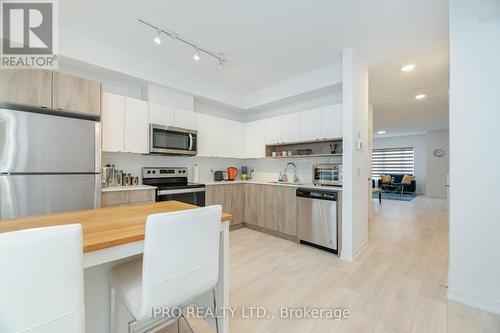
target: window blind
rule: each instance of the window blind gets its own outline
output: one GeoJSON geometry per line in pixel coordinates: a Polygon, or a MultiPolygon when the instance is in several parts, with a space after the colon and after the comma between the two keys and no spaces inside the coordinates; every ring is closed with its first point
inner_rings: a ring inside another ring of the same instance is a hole
{"type": "Polygon", "coordinates": [[[401,174],[414,175],[414,147],[406,147],[404,148],[373,149],[372,154],[372,178],[380,178],[380,174],[401,174]]]}

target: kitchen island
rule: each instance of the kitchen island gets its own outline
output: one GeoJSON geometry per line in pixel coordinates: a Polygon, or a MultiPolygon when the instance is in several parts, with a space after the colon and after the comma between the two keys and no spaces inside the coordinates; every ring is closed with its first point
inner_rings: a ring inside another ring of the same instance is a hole
{"type": "MultiPolygon", "coordinates": [[[[107,273],[109,269],[116,265],[132,259],[143,253],[144,244],[145,224],[148,215],[196,208],[196,206],[175,201],[162,202],[95,209],[9,219],[0,221],[0,233],[33,228],[77,223],[82,225],[83,235],[83,260],[85,280],[85,305],[86,331],[90,333],[109,333],[110,303],[109,286],[107,280],[107,273]]],[[[226,214],[222,214],[221,219],[220,258],[219,280],[216,288],[219,307],[228,307],[228,264],[229,254],[228,250],[229,222],[233,216],[226,214]]],[[[228,332],[228,319],[222,319],[221,332],[228,332]]],[[[121,318],[128,315],[124,308],[118,309],[121,318]]],[[[125,325],[119,325],[119,332],[126,332],[125,325]]],[[[179,255],[182,255],[182,249],[179,249],[179,255]]],[[[132,318],[128,317],[124,323],[132,318]]]]}

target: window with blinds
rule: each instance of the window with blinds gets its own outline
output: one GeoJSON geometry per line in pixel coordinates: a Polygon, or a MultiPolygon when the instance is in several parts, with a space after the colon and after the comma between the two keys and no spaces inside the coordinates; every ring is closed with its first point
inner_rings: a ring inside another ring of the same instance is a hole
{"type": "Polygon", "coordinates": [[[372,178],[380,178],[380,174],[399,174],[414,175],[414,147],[406,147],[404,148],[373,149],[372,156],[372,178]]]}

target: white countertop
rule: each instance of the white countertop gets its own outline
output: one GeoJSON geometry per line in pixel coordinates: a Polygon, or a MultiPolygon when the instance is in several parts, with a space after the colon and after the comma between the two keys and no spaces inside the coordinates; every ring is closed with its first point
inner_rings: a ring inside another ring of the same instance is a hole
{"type": "Polygon", "coordinates": [[[149,190],[157,188],[155,186],[145,185],[131,185],[129,186],[116,186],[104,188],[101,188],[101,192],[109,192],[126,191],[145,190],[149,190]]]}
{"type": "Polygon", "coordinates": [[[342,191],[342,187],[330,186],[317,186],[311,183],[296,184],[290,183],[274,183],[271,181],[265,181],[251,180],[247,181],[239,180],[233,181],[213,181],[203,183],[207,186],[214,185],[220,185],[243,184],[253,184],[266,185],[285,186],[299,188],[321,189],[337,191],[342,191]]]}

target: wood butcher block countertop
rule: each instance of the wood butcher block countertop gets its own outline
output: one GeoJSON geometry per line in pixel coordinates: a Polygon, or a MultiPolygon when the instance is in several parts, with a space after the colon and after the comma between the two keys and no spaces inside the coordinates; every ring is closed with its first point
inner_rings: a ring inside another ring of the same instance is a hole
{"type": "MultiPolygon", "coordinates": [[[[176,201],[166,201],[162,202],[94,209],[68,212],[34,216],[12,219],[0,220],[0,233],[33,228],[77,223],[82,225],[83,233],[83,253],[94,251],[137,241],[144,240],[146,218],[149,215],[158,213],[179,211],[198,207],[196,206],[176,201]]],[[[230,221],[233,216],[223,213],[221,218],[221,222],[230,221]]]]}

